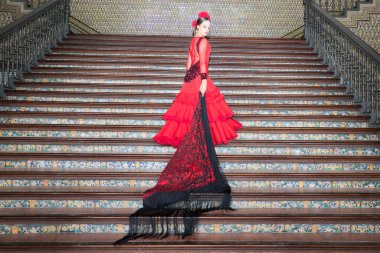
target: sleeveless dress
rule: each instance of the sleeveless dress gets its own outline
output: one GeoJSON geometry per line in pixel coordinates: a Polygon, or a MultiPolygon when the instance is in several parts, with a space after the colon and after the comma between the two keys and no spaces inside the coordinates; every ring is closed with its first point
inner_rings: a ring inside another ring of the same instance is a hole
{"type": "Polygon", "coordinates": [[[225,143],[236,136],[236,130],[240,128],[242,124],[230,118],[233,113],[226,104],[218,89],[214,86],[209,77],[207,91],[203,97],[199,90],[202,73],[207,73],[207,65],[210,48],[206,39],[194,37],[190,46],[197,46],[197,52],[190,50],[190,55],[188,63],[188,69],[185,76],[185,83],[173,104],[164,117],[168,120],[162,130],[155,136],[155,140],[163,144],[171,145],[178,148],[159,177],[156,185],[143,193],[143,206],[129,216],[128,234],[113,244],[123,244],[133,239],[151,237],[163,238],[170,235],[185,236],[192,235],[197,228],[198,218],[202,213],[214,210],[234,210],[230,207],[231,201],[231,189],[223,173],[213,143],[225,143]],[[197,59],[196,64],[190,65],[193,59],[197,59]]]}
{"type": "Polygon", "coordinates": [[[162,117],[166,122],[159,132],[152,139],[162,145],[170,145],[176,148],[182,140],[189,128],[195,107],[198,100],[199,90],[202,81],[199,73],[207,73],[207,89],[205,93],[207,107],[207,111],[212,137],[213,145],[223,144],[227,144],[229,140],[237,137],[236,131],[242,128],[242,124],[231,117],[234,113],[227,104],[222,93],[214,84],[208,74],[208,69],[211,47],[207,39],[200,37],[193,37],[189,47],[187,69],[184,83],[181,89],[173,101],[172,105],[162,117]]]}

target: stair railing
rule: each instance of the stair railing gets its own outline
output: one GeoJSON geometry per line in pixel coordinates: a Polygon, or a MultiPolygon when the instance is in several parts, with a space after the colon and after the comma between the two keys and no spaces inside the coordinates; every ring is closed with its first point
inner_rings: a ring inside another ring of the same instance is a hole
{"type": "Polygon", "coordinates": [[[31,70],[31,66],[37,64],[37,60],[44,58],[44,55],[51,52],[51,48],[56,46],[69,32],[69,0],[52,0],[34,10],[12,23],[0,29],[0,98],[4,98],[4,91],[7,89],[14,89],[14,80],[23,80],[22,72],[31,70]]]}
{"type": "Polygon", "coordinates": [[[330,15],[335,16],[341,16],[346,14],[346,11],[351,10],[357,8],[360,4],[361,3],[368,3],[373,1],[371,0],[314,0],[315,4],[316,3],[329,13],[330,15]]]}
{"type": "Polygon", "coordinates": [[[362,113],[371,116],[371,125],[380,126],[379,103],[379,89],[380,55],[334,17],[333,17],[312,0],[304,0],[305,8],[305,38],[318,55],[329,66],[329,70],[334,71],[336,77],[340,77],[340,84],[347,86],[347,92],[354,95],[354,101],[362,105],[362,113]]]}

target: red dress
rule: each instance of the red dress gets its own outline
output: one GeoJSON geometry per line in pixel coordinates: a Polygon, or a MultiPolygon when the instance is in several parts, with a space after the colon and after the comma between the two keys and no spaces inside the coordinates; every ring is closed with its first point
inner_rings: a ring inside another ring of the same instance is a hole
{"type": "MultiPolygon", "coordinates": [[[[205,93],[209,123],[212,135],[212,140],[214,145],[225,144],[230,140],[237,137],[236,131],[242,127],[241,123],[231,117],[234,113],[227,104],[222,93],[214,84],[208,74],[208,67],[211,49],[210,43],[204,37],[194,37],[191,41],[188,54],[187,71],[192,68],[198,66],[200,73],[207,73],[207,89],[205,93]]],[[[185,80],[180,91],[176,96],[171,106],[162,117],[166,121],[164,125],[158,133],[152,138],[158,143],[162,145],[170,145],[177,148],[186,133],[189,129],[190,124],[199,96],[199,91],[202,80],[199,74],[195,78],[188,82],[185,80]]]]}
{"type": "Polygon", "coordinates": [[[157,184],[143,193],[143,207],[137,210],[129,216],[128,234],[113,244],[122,244],[134,239],[152,237],[164,238],[169,235],[178,235],[183,237],[194,234],[198,225],[198,218],[202,213],[214,210],[231,210],[231,188],[223,173],[213,143],[224,143],[237,136],[235,131],[243,125],[230,118],[233,114],[227,105],[222,95],[209,78],[206,95],[202,97],[199,89],[202,77],[206,77],[210,48],[207,39],[197,37],[192,40],[190,47],[188,66],[183,87],[166,114],[162,117],[167,120],[165,127],[153,138],[160,143],[172,145],[177,149],[160,175],[157,184]],[[194,51],[194,46],[199,50],[194,51]]]}

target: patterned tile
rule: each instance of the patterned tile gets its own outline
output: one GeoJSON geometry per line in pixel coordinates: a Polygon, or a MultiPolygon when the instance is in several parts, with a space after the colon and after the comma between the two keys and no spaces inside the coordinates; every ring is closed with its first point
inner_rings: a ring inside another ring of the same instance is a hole
{"type": "MultiPolygon", "coordinates": [[[[4,160],[0,161],[0,167],[7,170],[18,169],[18,170],[23,169],[26,171],[43,171],[47,170],[62,171],[104,171],[115,172],[142,171],[159,172],[163,170],[167,164],[166,162],[130,161],[84,161],[72,159],[73,160],[59,160],[55,161],[49,160],[40,160],[32,159],[30,160],[4,160]]],[[[333,172],[337,173],[352,172],[380,172],[380,163],[336,163],[332,162],[324,163],[289,163],[285,162],[281,163],[272,162],[252,162],[248,163],[242,162],[221,162],[221,168],[226,172],[247,172],[258,173],[262,172],[285,173],[295,172],[293,173],[333,172]]]]}
{"type": "MultiPolygon", "coordinates": [[[[253,200],[249,201],[239,200],[232,200],[231,206],[236,209],[243,208],[322,208],[380,208],[380,200],[275,200],[271,201],[267,200],[253,200]]],[[[26,200],[0,200],[0,208],[132,208],[136,209],[142,207],[142,200],[132,200],[128,201],[120,200],[83,200],[79,199],[63,200],[49,199],[51,200],[40,200],[36,199],[26,200]]]]}

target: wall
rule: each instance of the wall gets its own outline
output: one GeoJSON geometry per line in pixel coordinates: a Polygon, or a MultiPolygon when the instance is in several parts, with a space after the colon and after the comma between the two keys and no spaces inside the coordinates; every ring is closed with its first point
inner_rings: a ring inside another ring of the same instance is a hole
{"type": "Polygon", "coordinates": [[[196,18],[199,11],[208,11],[211,16],[212,22],[212,29],[210,36],[256,37],[282,37],[303,25],[303,7],[302,0],[220,0],[198,1],[170,0],[71,0],[71,8],[72,16],[93,29],[99,33],[114,34],[153,35],[167,35],[190,36],[192,32],[191,21],[196,18]]]}

